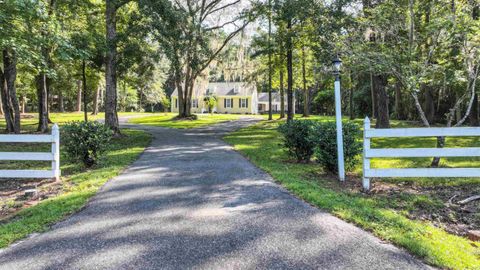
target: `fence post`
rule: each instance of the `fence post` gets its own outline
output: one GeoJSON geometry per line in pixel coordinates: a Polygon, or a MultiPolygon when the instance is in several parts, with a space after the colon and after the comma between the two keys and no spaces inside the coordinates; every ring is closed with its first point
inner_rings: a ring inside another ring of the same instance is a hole
{"type": "Polygon", "coordinates": [[[52,164],[52,170],[54,174],[55,180],[58,181],[60,180],[60,137],[59,128],[57,124],[54,124],[52,128],[52,137],[53,139],[51,149],[54,159],[53,157],[52,164]]]}
{"type": "Polygon", "coordinates": [[[364,129],[363,134],[364,132],[363,141],[363,180],[362,182],[364,191],[368,191],[370,188],[370,179],[365,176],[367,171],[370,170],[370,159],[367,158],[367,151],[370,150],[371,142],[370,143],[370,138],[367,138],[366,134],[368,129],[370,129],[370,121],[368,117],[366,117],[364,121],[364,129]]]}

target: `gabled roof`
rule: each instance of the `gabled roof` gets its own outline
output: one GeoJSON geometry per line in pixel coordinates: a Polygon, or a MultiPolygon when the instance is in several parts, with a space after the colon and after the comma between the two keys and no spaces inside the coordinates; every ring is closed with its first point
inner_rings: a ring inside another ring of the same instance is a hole
{"type": "MultiPolygon", "coordinates": [[[[258,94],[258,102],[268,102],[269,98],[269,97],[267,92],[263,92],[258,94]]],[[[281,97],[279,92],[272,92],[272,102],[281,102],[281,97]]],[[[286,95],[285,94],[285,103],[287,99],[286,95]]]]}
{"type": "MultiPolygon", "coordinates": [[[[193,92],[193,96],[204,96],[208,94],[212,94],[216,96],[251,96],[256,90],[255,84],[249,84],[245,82],[216,82],[214,83],[210,83],[206,86],[199,86],[195,88],[193,92]]],[[[172,96],[178,96],[177,88],[172,94],[172,96]]]]}

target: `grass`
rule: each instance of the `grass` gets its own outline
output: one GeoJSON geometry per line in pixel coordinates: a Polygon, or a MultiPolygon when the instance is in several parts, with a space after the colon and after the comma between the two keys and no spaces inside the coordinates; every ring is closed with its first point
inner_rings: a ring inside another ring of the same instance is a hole
{"type": "MultiPolygon", "coordinates": [[[[374,196],[348,190],[339,185],[338,182],[324,175],[317,164],[300,164],[290,162],[281,146],[281,135],[276,131],[279,121],[265,121],[253,126],[245,128],[228,135],[224,139],[259,167],[270,174],[280,183],[297,196],[345,220],[353,223],[373,233],[377,236],[404,248],[432,265],[452,269],[480,269],[480,244],[458,236],[452,235],[426,222],[412,220],[407,217],[408,210],[420,207],[442,208],[442,203],[427,196],[411,194],[401,194],[397,196],[374,196]]],[[[397,141],[379,141],[377,145],[401,147],[405,144],[410,144],[413,148],[419,144],[429,144],[435,141],[420,141],[416,144],[411,140],[397,141]]],[[[453,139],[447,143],[454,143],[460,146],[471,143],[479,144],[469,139],[462,140],[453,139]]],[[[391,160],[376,161],[375,166],[393,165],[391,160]]],[[[478,167],[478,159],[467,163],[478,167]]],[[[427,185],[432,183],[419,179],[419,183],[427,185]]],[[[329,118],[316,117],[318,121],[329,120],[329,118]]],[[[417,165],[424,165],[427,161],[418,161],[417,165]]],[[[471,184],[478,180],[467,180],[471,184]]],[[[394,123],[399,127],[403,123],[394,123]]],[[[448,184],[450,180],[443,180],[448,184]]]]}
{"type": "Polygon", "coordinates": [[[194,120],[188,120],[184,119],[180,120],[175,119],[177,114],[173,113],[164,113],[162,114],[158,114],[151,116],[130,119],[129,122],[135,124],[147,125],[152,126],[157,126],[182,129],[195,128],[202,127],[210,125],[233,120],[237,120],[242,117],[260,117],[252,115],[226,114],[197,114],[198,119],[194,120]]]}
{"type": "MultiPolygon", "coordinates": [[[[60,125],[72,121],[84,121],[84,116],[83,112],[69,112],[67,113],[50,113],[50,118],[52,122],[60,125]]],[[[25,118],[21,119],[21,128],[22,132],[31,133],[36,131],[38,124],[38,115],[35,113],[27,114],[33,117],[31,118],[25,118]]],[[[121,116],[148,115],[153,113],[128,112],[119,112],[118,115],[121,116]]],[[[100,114],[94,115],[88,114],[88,120],[93,120],[104,119],[105,116],[103,112],[98,113],[100,114]]],[[[0,118],[0,133],[4,131],[5,127],[5,120],[2,118],[0,118]]]]}
{"type": "MultiPolygon", "coordinates": [[[[13,217],[0,223],[0,248],[6,247],[10,244],[35,232],[41,232],[47,230],[50,225],[63,219],[67,216],[81,209],[106,181],[117,175],[127,166],[137,159],[151,140],[151,136],[145,132],[137,130],[129,130],[125,129],[121,131],[125,136],[113,140],[105,156],[100,163],[94,168],[86,170],[81,165],[76,162],[71,162],[67,160],[64,152],[61,152],[62,188],[62,192],[57,196],[42,201],[38,204],[21,210],[13,217]]],[[[41,151],[49,149],[49,145],[30,144],[22,145],[4,144],[0,146],[0,151],[41,151]]],[[[23,169],[39,169],[50,166],[48,163],[31,163],[6,162],[0,164],[0,168],[7,169],[13,167],[23,169]]],[[[67,117],[63,118],[60,114],[59,119],[64,122],[69,121],[74,117],[67,117]]]]}
{"type": "MultiPolygon", "coordinates": [[[[410,138],[376,138],[371,140],[371,148],[432,148],[436,147],[436,138],[432,137],[424,137],[410,138]]],[[[480,178],[390,178],[386,178],[381,181],[392,183],[405,182],[423,186],[436,186],[440,185],[453,186],[468,184],[480,184],[480,178]]],[[[431,158],[379,158],[371,160],[371,168],[426,168],[430,166],[431,158]]],[[[480,167],[480,157],[453,157],[449,158],[441,158],[440,167],[465,168],[476,168],[480,167]]],[[[445,147],[453,148],[458,147],[480,147],[480,140],[476,137],[447,137],[445,147]]],[[[413,122],[391,120],[391,128],[402,128],[415,127],[419,123],[413,122]]],[[[311,115],[308,119],[321,122],[330,121],[335,121],[334,116],[325,116],[311,115]]],[[[358,175],[362,175],[362,164],[358,164],[353,172],[358,175]]],[[[361,126],[363,131],[363,119],[356,119],[352,121],[361,126]]],[[[300,114],[296,114],[295,119],[305,119],[300,114]]],[[[278,119],[278,115],[274,115],[273,119],[278,119]]],[[[362,134],[358,141],[363,141],[362,134]]]]}

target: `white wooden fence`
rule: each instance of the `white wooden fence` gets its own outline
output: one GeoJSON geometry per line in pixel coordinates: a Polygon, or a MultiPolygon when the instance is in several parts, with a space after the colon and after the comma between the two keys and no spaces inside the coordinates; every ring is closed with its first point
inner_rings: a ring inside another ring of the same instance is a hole
{"type": "Polygon", "coordinates": [[[0,170],[0,178],[54,178],[59,181],[60,175],[60,154],[59,150],[60,146],[59,133],[59,129],[57,124],[55,124],[52,129],[52,133],[49,135],[0,135],[0,143],[51,143],[51,152],[0,152],[0,160],[31,161],[51,161],[51,170],[0,170]]]}
{"type": "Polygon", "coordinates": [[[368,191],[370,187],[370,178],[379,177],[471,177],[480,177],[480,168],[414,168],[392,169],[372,169],[370,166],[370,159],[375,158],[393,158],[416,157],[476,157],[480,156],[480,148],[395,148],[371,149],[371,138],[378,138],[409,137],[427,137],[450,136],[480,136],[480,127],[434,128],[409,128],[387,129],[374,129],[370,128],[370,119],[367,117],[364,122],[363,162],[363,188],[368,191]]]}

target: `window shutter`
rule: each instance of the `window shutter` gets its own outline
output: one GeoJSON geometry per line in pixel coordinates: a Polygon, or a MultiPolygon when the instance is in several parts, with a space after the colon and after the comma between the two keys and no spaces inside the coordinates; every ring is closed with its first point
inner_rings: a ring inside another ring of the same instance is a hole
{"type": "Polygon", "coordinates": [[[246,108],[248,108],[248,98],[246,98],[246,108]]]}
{"type": "Polygon", "coordinates": [[[224,99],[224,108],[226,108],[226,99],[224,99]]]}
{"type": "Polygon", "coordinates": [[[241,108],[241,103],[242,99],[240,97],[239,102],[239,108],[241,108]]]}
{"type": "Polygon", "coordinates": [[[234,102],[232,97],[231,100],[230,104],[231,108],[235,107],[233,106],[234,102]]]}

